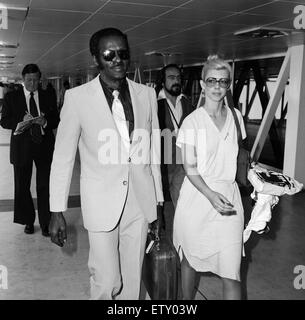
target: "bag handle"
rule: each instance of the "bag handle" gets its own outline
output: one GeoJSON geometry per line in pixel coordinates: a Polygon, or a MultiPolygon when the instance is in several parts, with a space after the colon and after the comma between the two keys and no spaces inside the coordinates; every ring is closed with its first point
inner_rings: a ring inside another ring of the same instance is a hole
{"type": "Polygon", "coordinates": [[[154,241],[158,242],[160,240],[161,236],[161,234],[165,232],[165,223],[164,210],[164,206],[158,205],[157,206],[157,219],[150,224],[150,232],[154,239],[154,241]]]}

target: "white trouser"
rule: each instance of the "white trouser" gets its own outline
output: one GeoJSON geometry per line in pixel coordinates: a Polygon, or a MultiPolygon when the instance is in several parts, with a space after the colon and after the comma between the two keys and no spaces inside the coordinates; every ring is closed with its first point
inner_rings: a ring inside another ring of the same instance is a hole
{"type": "Polygon", "coordinates": [[[147,235],[148,226],[148,222],[138,206],[133,189],[130,184],[126,203],[120,221],[113,231],[105,232],[88,232],[90,245],[88,266],[91,275],[90,280],[91,289],[90,292],[91,299],[96,300],[120,299],[133,300],[139,299],[142,266],[147,235]]]}

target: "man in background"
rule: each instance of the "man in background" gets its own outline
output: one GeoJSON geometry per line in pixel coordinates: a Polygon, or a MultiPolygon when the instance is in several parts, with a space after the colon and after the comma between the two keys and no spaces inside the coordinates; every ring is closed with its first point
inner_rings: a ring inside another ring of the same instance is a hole
{"type": "Polygon", "coordinates": [[[187,97],[182,92],[182,75],[180,67],[175,64],[169,64],[161,69],[161,78],[162,88],[158,96],[158,117],[162,136],[161,153],[161,166],[163,190],[166,199],[170,198],[175,209],[176,207],[180,190],[185,174],[181,160],[180,149],[176,147],[176,139],[178,131],[185,117],[193,111],[194,109],[187,97]]]}
{"type": "Polygon", "coordinates": [[[36,180],[37,202],[39,223],[42,231],[42,236],[49,236],[48,228],[50,219],[49,198],[49,178],[55,139],[53,131],[57,126],[59,122],[59,118],[56,105],[52,99],[48,96],[47,92],[39,88],[41,73],[39,67],[35,64],[28,64],[23,69],[22,74],[24,86],[20,89],[9,92],[5,95],[3,105],[2,115],[0,123],[3,128],[12,130],[10,145],[10,161],[14,167],[14,182],[15,186],[14,197],[14,222],[25,225],[24,233],[29,234],[34,233],[35,210],[30,188],[33,164],[34,161],[36,168],[36,180]],[[19,122],[32,119],[35,118],[30,126],[20,134],[14,136],[14,132],[19,122]]]}
{"type": "Polygon", "coordinates": [[[70,85],[69,81],[65,80],[63,83],[63,87],[60,93],[59,106],[59,113],[64,103],[64,98],[66,90],[70,89],[70,85]]]}

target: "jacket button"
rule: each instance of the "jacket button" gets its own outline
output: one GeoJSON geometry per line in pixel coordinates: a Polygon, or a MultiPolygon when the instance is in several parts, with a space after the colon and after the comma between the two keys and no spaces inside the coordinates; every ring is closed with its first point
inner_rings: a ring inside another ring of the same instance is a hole
{"type": "Polygon", "coordinates": [[[127,185],[127,181],[123,181],[123,185],[127,185]]]}

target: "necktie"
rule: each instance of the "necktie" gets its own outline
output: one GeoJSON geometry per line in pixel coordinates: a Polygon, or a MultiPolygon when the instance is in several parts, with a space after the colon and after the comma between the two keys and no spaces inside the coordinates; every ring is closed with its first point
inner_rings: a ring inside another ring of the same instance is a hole
{"type": "Polygon", "coordinates": [[[124,109],[122,104],[119,98],[118,99],[119,94],[118,90],[113,90],[112,94],[114,98],[112,106],[112,111],[113,117],[115,122],[123,143],[129,153],[130,144],[130,140],[127,121],[126,121],[124,109]]]}
{"type": "MultiPolygon", "coordinates": [[[[32,140],[33,142],[38,144],[41,143],[42,139],[41,127],[37,124],[33,124],[31,128],[31,132],[32,140]]],[[[30,112],[33,117],[37,117],[38,116],[38,112],[36,104],[34,97],[34,93],[32,92],[31,91],[29,102],[30,112]]]]}

